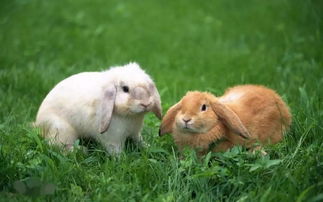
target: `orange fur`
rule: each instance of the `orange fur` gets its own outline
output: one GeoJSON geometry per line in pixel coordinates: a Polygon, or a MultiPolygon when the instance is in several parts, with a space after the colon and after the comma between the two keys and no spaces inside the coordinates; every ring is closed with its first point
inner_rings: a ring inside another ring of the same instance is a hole
{"type": "Polygon", "coordinates": [[[263,86],[253,85],[242,85],[227,89],[223,96],[217,98],[209,93],[196,91],[187,93],[180,102],[170,108],[164,117],[160,129],[160,135],[167,133],[172,133],[174,140],[180,151],[186,146],[193,148],[200,154],[204,154],[209,151],[210,145],[220,139],[224,140],[219,143],[212,151],[224,151],[236,145],[242,145],[248,148],[254,148],[254,144],[258,142],[262,145],[269,144],[274,144],[282,140],[284,132],[288,129],[291,123],[291,115],[288,107],[276,92],[263,86]]]}

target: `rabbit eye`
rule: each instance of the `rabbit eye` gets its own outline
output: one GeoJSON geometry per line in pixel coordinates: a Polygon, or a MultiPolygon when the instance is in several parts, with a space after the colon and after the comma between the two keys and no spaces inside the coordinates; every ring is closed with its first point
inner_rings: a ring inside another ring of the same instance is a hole
{"type": "Polygon", "coordinates": [[[204,103],[201,108],[201,111],[206,111],[207,107],[204,103]]]}
{"type": "Polygon", "coordinates": [[[129,91],[129,87],[127,86],[123,86],[122,89],[125,93],[128,93],[129,91]]]}

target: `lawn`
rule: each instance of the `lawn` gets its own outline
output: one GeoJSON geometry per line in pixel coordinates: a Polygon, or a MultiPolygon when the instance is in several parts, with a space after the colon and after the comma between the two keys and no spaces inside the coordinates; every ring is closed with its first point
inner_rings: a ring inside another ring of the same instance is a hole
{"type": "Polygon", "coordinates": [[[185,0],[169,1],[147,0],[136,1],[126,0],[14,0],[2,0],[0,4],[0,201],[194,201],[323,201],[323,12],[323,3],[319,0],[272,0],[268,1],[252,0],[248,1],[232,0],[193,1],[185,0]],[[266,147],[267,156],[252,155],[243,148],[237,147],[225,153],[210,154],[198,161],[193,151],[186,150],[186,159],[180,161],[177,149],[170,136],[158,137],[159,120],[150,114],[146,117],[142,135],[150,147],[138,148],[129,142],[124,153],[118,158],[108,156],[100,145],[93,142],[76,142],[76,150],[66,154],[58,148],[49,146],[29,124],[34,120],[41,101],[56,83],[72,74],[85,71],[100,71],[114,65],[121,65],[135,60],[153,77],[161,95],[164,112],[189,90],[208,91],[220,96],[226,88],[238,84],[252,83],[265,85],[276,90],[290,106],[293,116],[292,127],[281,143],[266,147]],[[78,145],[82,143],[90,149],[86,154],[78,145]]]}

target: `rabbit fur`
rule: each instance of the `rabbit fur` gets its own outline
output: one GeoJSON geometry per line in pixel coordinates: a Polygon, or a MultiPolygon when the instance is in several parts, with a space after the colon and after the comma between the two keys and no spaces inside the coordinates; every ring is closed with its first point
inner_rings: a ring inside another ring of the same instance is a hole
{"type": "Polygon", "coordinates": [[[81,137],[88,137],[93,138],[100,142],[110,154],[119,154],[123,149],[126,138],[130,137],[136,142],[141,144],[144,143],[142,139],[141,132],[145,113],[151,111],[160,119],[162,118],[160,96],[152,79],[135,63],[130,63],[120,67],[114,67],[102,72],[86,72],[73,75],[60,82],[51,90],[43,101],[37,114],[35,125],[41,129],[43,136],[49,139],[51,143],[64,145],[68,148],[72,147],[75,140],[81,137]]]}
{"type": "Polygon", "coordinates": [[[288,107],[276,92],[263,86],[255,85],[240,85],[229,89],[220,97],[216,97],[210,93],[197,91],[189,92],[176,104],[169,109],[163,118],[160,128],[160,135],[167,133],[172,133],[174,140],[180,151],[185,147],[188,146],[196,150],[200,156],[210,151],[218,152],[219,151],[224,151],[236,145],[241,145],[253,150],[257,149],[262,150],[261,145],[270,144],[274,144],[282,140],[284,134],[291,124],[291,115],[288,107]],[[261,144],[255,147],[255,143],[261,144]],[[214,148],[210,147],[215,144],[214,148]]]}

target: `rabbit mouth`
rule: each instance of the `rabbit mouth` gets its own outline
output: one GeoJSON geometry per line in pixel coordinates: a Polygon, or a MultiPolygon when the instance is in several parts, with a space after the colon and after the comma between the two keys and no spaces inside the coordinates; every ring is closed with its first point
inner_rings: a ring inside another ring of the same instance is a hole
{"type": "Polygon", "coordinates": [[[150,111],[151,110],[147,107],[141,107],[135,106],[137,107],[133,107],[128,110],[133,114],[137,114],[146,113],[150,111]]]}
{"type": "Polygon", "coordinates": [[[177,130],[178,130],[184,133],[198,133],[197,129],[196,128],[193,123],[187,123],[180,121],[177,120],[176,122],[176,126],[177,130]]]}
{"type": "Polygon", "coordinates": [[[191,126],[193,125],[189,125],[185,124],[187,125],[182,125],[181,128],[182,131],[186,133],[197,133],[196,129],[191,126]]]}

